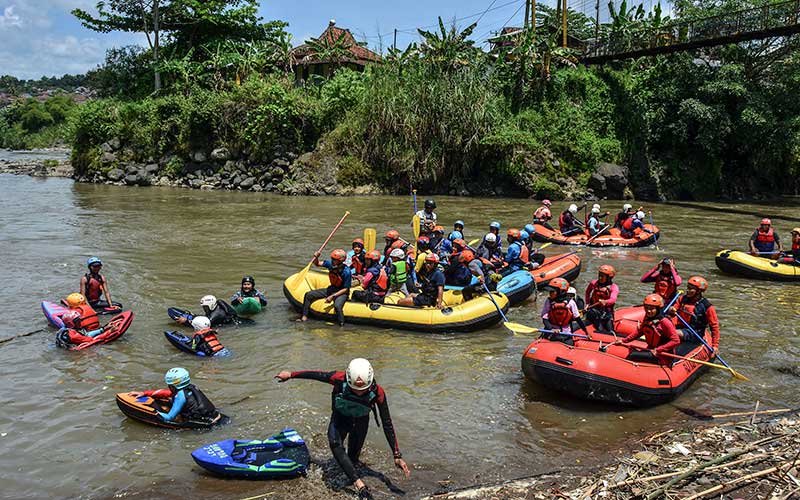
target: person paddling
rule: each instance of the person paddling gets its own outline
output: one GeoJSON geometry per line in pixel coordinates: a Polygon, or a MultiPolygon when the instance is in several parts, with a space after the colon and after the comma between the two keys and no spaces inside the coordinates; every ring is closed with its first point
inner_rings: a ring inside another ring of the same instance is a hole
{"type": "Polygon", "coordinates": [[[201,352],[208,357],[214,356],[218,352],[225,348],[219,341],[217,337],[217,331],[212,328],[211,321],[206,316],[197,316],[192,319],[191,325],[194,330],[194,334],[191,343],[191,348],[197,352],[201,352]]]}
{"type": "Polygon", "coordinates": [[[635,214],[631,204],[625,203],[623,206],[623,210],[616,215],[613,225],[614,228],[621,229],[623,222],[635,214]]]}
{"type": "Polygon", "coordinates": [[[576,204],[571,204],[568,209],[562,212],[559,218],[559,228],[562,235],[566,236],[575,234],[583,229],[582,224],[578,221],[577,216],[578,208],[576,204]]]}
{"type": "Polygon", "coordinates": [[[636,331],[624,339],[615,341],[611,345],[628,344],[643,336],[647,344],[647,351],[631,350],[626,359],[631,361],[657,363],[667,365],[671,364],[672,359],[660,353],[674,353],[674,348],[680,344],[681,340],[672,321],[660,314],[665,302],[659,294],[648,294],[644,300],[645,318],[638,326],[636,331]]]}
{"type": "Polygon", "coordinates": [[[330,448],[336,461],[356,488],[360,499],[371,498],[369,489],[356,469],[369,428],[371,411],[379,415],[384,434],[392,452],[395,466],[403,472],[406,477],[410,477],[410,469],[402,457],[390,413],[385,391],[375,380],[373,368],[368,360],[361,358],[354,358],[348,365],[346,371],[281,371],[275,377],[281,383],[293,379],[315,380],[333,385],[331,396],[331,414],[327,435],[330,448]]]}
{"type": "MultiPolygon", "coordinates": [[[[702,276],[693,276],[688,280],[686,293],[678,298],[674,306],[670,308],[670,315],[678,315],[698,334],[702,336],[707,328],[711,331],[711,345],[715,356],[718,351],[720,335],[720,327],[716,310],[709,300],[704,297],[704,293],[708,288],[708,281],[702,276]]],[[[688,331],[679,331],[679,335],[686,341],[696,343],[700,342],[695,335],[688,331]]],[[[679,330],[683,328],[685,324],[676,318],[676,325],[679,330]]]]}
{"type": "Polygon", "coordinates": [[[157,412],[161,419],[167,422],[177,422],[179,417],[183,420],[196,421],[208,423],[215,423],[222,417],[213,404],[202,391],[192,384],[189,373],[185,368],[176,367],[169,370],[165,375],[164,379],[169,389],[151,390],[139,392],[132,392],[131,395],[135,397],[145,396],[170,401],[171,406],[169,413],[157,412]]]}
{"type": "Polygon", "coordinates": [[[533,215],[533,223],[541,225],[547,229],[554,230],[554,229],[549,222],[552,218],[551,208],[551,203],[549,199],[543,199],[541,206],[537,208],[533,215]]]}
{"type": "Polygon", "coordinates": [[[585,291],[585,303],[589,306],[586,311],[586,318],[589,323],[593,325],[596,331],[604,333],[614,333],[614,309],[619,292],[619,288],[617,284],[613,282],[616,272],[615,268],[607,264],[599,266],[598,273],[598,278],[590,282],[585,291]]]}
{"type": "Polygon", "coordinates": [[[108,281],[106,277],[100,273],[103,265],[99,258],[94,256],[87,259],[88,272],[80,279],[80,293],[86,297],[88,304],[95,308],[114,307],[108,285],[108,281]],[[101,301],[104,295],[105,302],[101,301]]]}
{"type": "Polygon", "coordinates": [[[328,269],[330,285],[326,288],[311,290],[305,293],[301,318],[296,321],[307,322],[312,303],[317,300],[324,299],[326,303],[333,303],[339,325],[343,327],[345,319],[343,311],[344,304],[348,300],[350,289],[352,285],[352,274],[350,268],[345,265],[346,253],[343,249],[334,249],[330,255],[330,260],[319,262],[320,251],[314,253],[313,265],[328,269]]]}
{"type": "Polygon", "coordinates": [[[601,215],[600,206],[596,204],[592,208],[587,220],[587,227],[590,236],[595,236],[604,231],[608,228],[608,225],[600,219],[609,215],[608,211],[601,215]]]}
{"type": "Polygon", "coordinates": [[[769,257],[774,259],[778,257],[782,249],[778,233],[773,228],[770,218],[763,218],[760,222],[759,226],[752,235],[749,243],[752,255],[760,255],[769,257]]]}
{"type": "Polygon", "coordinates": [[[643,221],[645,214],[641,209],[621,223],[620,235],[624,238],[633,238],[636,234],[637,230],[643,231],[652,234],[652,230],[645,227],[643,221]]]}
{"type": "Polygon", "coordinates": [[[682,282],[682,279],[678,273],[674,264],[674,260],[670,258],[666,258],[643,275],[640,280],[643,283],[655,283],[653,293],[656,293],[663,297],[665,301],[671,301],[682,282]]]}

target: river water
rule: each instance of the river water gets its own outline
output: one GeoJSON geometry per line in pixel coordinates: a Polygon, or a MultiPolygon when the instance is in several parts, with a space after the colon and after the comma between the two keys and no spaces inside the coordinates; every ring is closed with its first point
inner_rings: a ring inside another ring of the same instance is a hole
{"type": "MultiPolygon", "coordinates": [[[[343,247],[365,227],[406,229],[411,209],[408,197],[282,197],[266,194],[78,184],[66,179],[0,175],[0,252],[3,256],[0,320],[0,339],[41,328],[46,324],[38,303],[43,299],[54,300],[76,290],[87,256],[100,255],[114,296],[137,314],[129,331],[117,342],[77,353],[56,349],[51,329],[0,345],[0,476],[4,478],[1,498],[134,496],[138,498],[242,498],[272,492],[268,498],[346,498],[343,477],[333,463],[325,436],[331,389],[310,380],[278,384],[271,378],[280,369],[343,369],[351,357],[369,357],[387,394],[402,450],[412,469],[412,479],[403,479],[394,468],[382,431],[373,424],[362,459],[411,499],[438,489],[442,480],[454,487],[548,471],[564,466],[604,461],[618,448],[648,432],[686,425],[687,417],[670,405],[644,410],[624,410],[576,401],[542,390],[522,377],[519,358],[531,337],[510,335],[502,326],[470,334],[436,336],[357,326],[337,327],[313,320],[301,326],[281,292],[282,281],[304,264],[346,209],[352,213],[328,248],[343,247]],[[269,483],[222,480],[203,473],[191,460],[190,451],[204,444],[233,437],[262,438],[291,425],[308,439],[315,464],[308,478],[269,483]],[[230,358],[205,361],[176,351],[161,334],[172,326],[164,311],[169,305],[196,309],[199,298],[209,292],[228,299],[244,274],[252,274],[271,301],[255,326],[222,330],[221,341],[235,353],[230,358]],[[163,373],[173,365],[189,368],[196,383],[234,422],[208,432],[160,430],[126,419],[115,406],[114,393],[163,386],[163,373]]],[[[581,292],[602,262],[616,266],[623,305],[638,303],[651,288],[637,279],[659,259],[673,255],[683,279],[700,272],[712,282],[707,296],[717,306],[722,325],[722,353],[733,366],[753,379],[752,383],[730,383],[726,373],[714,370],[698,380],[676,404],[719,412],[750,409],[758,398],[763,407],[797,407],[798,379],[783,368],[800,366],[800,289],[798,285],[751,281],[720,275],[714,264],[714,253],[725,247],[743,248],[761,213],[770,214],[784,238],[797,221],[797,207],[698,204],[690,206],[649,205],[662,232],[661,249],[581,250],[584,270],[576,285],[581,292]]],[[[465,220],[468,239],[477,238],[492,219],[500,220],[505,228],[526,223],[536,206],[526,200],[437,197],[441,221],[465,220]]],[[[541,299],[512,309],[509,320],[536,326],[541,299]]],[[[377,498],[396,498],[376,476],[368,478],[377,498]]],[[[553,245],[547,255],[565,251],[553,245]]],[[[608,202],[614,212],[622,202],[608,202]]]]}

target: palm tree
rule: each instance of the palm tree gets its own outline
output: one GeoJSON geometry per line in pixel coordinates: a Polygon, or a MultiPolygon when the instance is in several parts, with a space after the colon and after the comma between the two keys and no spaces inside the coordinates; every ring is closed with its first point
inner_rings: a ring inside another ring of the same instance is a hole
{"type": "Polygon", "coordinates": [[[442,18],[438,16],[439,32],[437,33],[418,29],[418,32],[423,39],[419,52],[425,59],[437,66],[446,70],[453,70],[468,65],[479,51],[474,45],[474,41],[468,39],[478,24],[473,23],[460,32],[453,23],[449,29],[445,28],[442,18]]]}

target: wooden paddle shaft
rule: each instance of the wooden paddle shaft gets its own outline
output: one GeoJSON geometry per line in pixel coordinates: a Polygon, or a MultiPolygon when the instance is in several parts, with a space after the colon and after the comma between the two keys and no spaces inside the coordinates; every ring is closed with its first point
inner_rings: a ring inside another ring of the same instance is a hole
{"type": "MultiPolygon", "coordinates": [[[[350,213],[349,211],[346,211],[344,215],[332,230],[326,239],[318,249],[317,253],[321,253],[322,251],[339,228],[340,228],[344,221],[350,213]]],[[[311,263],[315,262],[312,258],[311,263]]]]}

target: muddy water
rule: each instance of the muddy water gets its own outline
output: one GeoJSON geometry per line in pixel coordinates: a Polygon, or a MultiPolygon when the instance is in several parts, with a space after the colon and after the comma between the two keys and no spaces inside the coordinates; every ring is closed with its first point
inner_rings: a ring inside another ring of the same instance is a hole
{"type": "MultiPolygon", "coordinates": [[[[283,278],[300,268],[346,209],[352,214],[329,248],[344,246],[366,227],[407,229],[410,199],[397,197],[343,198],[288,198],[262,194],[76,184],[69,180],[0,175],[0,253],[3,257],[0,320],[0,338],[45,327],[38,301],[57,298],[75,290],[88,255],[100,255],[114,295],[137,313],[131,329],[118,342],[81,352],[64,352],[54,347],[52,329],[0,345],[0,476],[4,478],[1,498],[137,496],[147,498],[242,498],[272,492],[269,498],[344,498],[344,479],[332,463],[325,436],[330,388],[310,380],[279,385],[270,378],[280,369],[343,369],[350,357],[370,357],[387,392],[401,447],[414,472],[408,481],[395,472],[382,431],[373,425],[363,457],[370,467],[410,499],[437,489],[441,480],[456,486],[547,471],[563,465],[592,462],[641,432],[683,424],[687,418],[669,405],[647,410],[627,411],[565,399],[525,381],[519,369],[521,353],[531,338],[511,335],[501,327],[470,334],[435,336],[356,326],[335,327],[314,321],[301,326],[280,291],[283,278]],[[204,474],[191,460],[189,451],[206,443],[233,437],[259,438],[291,425],[309,440],[315,465],[308,478],[272,483],[225,481],[204,474]],[[161,332],[171,326],[164,311],[170,305],[195,308],[200,297],[210,292],[225,298],[235,291],[243,274],[252,274],[271,302],[254,327],[225,329],[220,340],[235,353],[231,358],[206,361],[178,352],[166,342],[161,332]],[[123,417],[114,404],[114,393],[162,386],[162,373],[176,364],[189,368],[196,383],[233,419],[232,425],[206,432],[175,432],[144,426],[123,417]]],[[[676,404],[719,412],[749,408],[757,398],[766,407],[797,406],[798,378],[776,369],[800,365],[800,286],[720,276],[714,265],[714,252],[727,247],[742,248],[758,218],[731,212],[736,210],[771,215],[782,235],[798,224],[796,206],[702,205],[652,205],[656,222],[663,230],[660,250],[581,250],[585,270],[576,283],[581,291],[602,262],[617,267],[622,305],[635,303],[651,289],[637,281],[659,258],[674,256],[681,275],[705,274],[712,284],[708,296],[717,305],[723,327],[722,353],[732,365],[752,378],[754,383],[731,383],[723,372],[711,372],[699,380],[676,404]]],[[[477,237],[490,220],[500,220],[505,228],[526,222],[535,206],[521,200],[437,198],[441,220],[465,219],[469,239],[477,237]]],[[[533,300],[511,311],[511,320],[536,325],[538,304],[533,300]]],[[[378,476],[367,478],[378,498],[395,497],[378,476]]],[[[551,246],[546,254],[564,251],[551,246]]]]}

